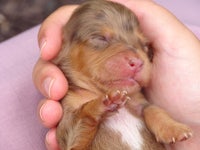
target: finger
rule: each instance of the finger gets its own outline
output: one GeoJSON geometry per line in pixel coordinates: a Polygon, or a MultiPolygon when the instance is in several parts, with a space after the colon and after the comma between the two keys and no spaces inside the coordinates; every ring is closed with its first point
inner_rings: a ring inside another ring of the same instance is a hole
{"type": "Polygon", "coordinates": [[[60,120],[62,116],[62,108],[59,102],[52,100],[42,100],[39,105],[38,107],[38,111],[39,117],[41,120],[42,124],[46,127],[50,128],[55,127],[60,120]]]}
{"type": "Polygon", "coordinates": [[[68,86],[67,81],[61,70],[56,66],[53,64],[49,62],[44,61],[40,59],[39,59],[37,63],[34,68],[33,73],[33,81],[35,85],[40,91],[43,95],[49,98],[54,100],[58,100],[62,98],[65,94],[67,92],[68,86]]]}
{"type": "Polygon", "coordinates": [[[60,150],[56,139],[56,128],[51,128],[53,129],[49,130],[46,136],[46,140],[45,143],[48,150],[60,150]]]}
{"type": "Polygon", "coordinates": [[[61,47],[62,41],[62,29],[63,27],[66,23],[74,10],[77,6],[73,5],[64,6],[60,8],[57,10],[46,19],[43,23],[39,31],[38,38],[39,45],[41,52],[40,51],[41,57],[41,58],[45,60],[49,60],[56,56],[59,51],[61,47]]]}

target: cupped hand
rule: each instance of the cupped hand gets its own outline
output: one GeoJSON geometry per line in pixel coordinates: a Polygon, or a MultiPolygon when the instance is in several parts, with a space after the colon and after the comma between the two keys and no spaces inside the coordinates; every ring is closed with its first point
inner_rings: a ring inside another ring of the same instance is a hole
{"type": "Polygon", "coordinates": [[[62,114],[62,108],[58,100],[62,98],[67,91],[68,86],[67,81],[62,72],[62,71],[49,61],[50,60],[57,55],[61,47],[62,41],[62,28],[69,18],[72,12],[77,6],[69,5],[71,6],[63,6],[57,10],[46,19],[41,26],[38,36],[38,40],[40,49],[40,57],[34,68],[33,73],[33,80],[36,86],[39,90],[46,98],[41,101],[38,107],[38,113],[42,123],[46,127],[50,128],[50,129],[46,136],[46,145],[48,150],[52,149],[55,150],[59,149],[57,143],[55,134],[56,128],[55,128],[57,124],[61,118],[62,114]]]}
{"type": "MultiPolygon", "coordinates": [[[[188,149],[188,144],[190,144],[190,149],[197,150],[200,145],[198,145],[200,138],[198,135],[200,126],[200,94],[199,90],[200,86],[200,42],[192,33],[169,12],[153,2],[149,0],[112,0],[121,3],[132,9],[138,17],[142,30],[150,41],[154,49],[154,53],[152,77],[150,86],[146,89],[146,93],[149,100],[167,110],[174,118],[191,126],[195,133],[193,139],[176,144],[169,148],[179,150],[184,150],[188,149]]],[[[41,50],[41,57],[35,67],[33,75],[34,81],[36,86],[48,99],[42,101],[39,107],[40,118],[45,126],[51,128],[46,137],[47,141],[47,148],[50,149],[57,150],[58,148],[55,136],[55,127],[62,115],[62,110],[60,104],[55,100],[59,100],[67,91],[67,82],[63,74],[58,68],[48,61],[52,59],[58,53],[62,43],[62,29],[72,12],[76,6],[66,6],[59,9],[46,19],[42,25],[39,34],[39,43],[41,50]]]]}

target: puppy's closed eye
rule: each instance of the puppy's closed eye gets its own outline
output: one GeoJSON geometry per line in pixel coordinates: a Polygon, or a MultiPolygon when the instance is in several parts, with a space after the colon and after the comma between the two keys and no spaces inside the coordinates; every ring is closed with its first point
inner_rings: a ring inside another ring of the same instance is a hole
{"type": "Polygon", "coordinates": [[[109,38],[103,35],[93,35],[88,41],[90,46],[95,49],[103,49],[109,46],[109,42],[110,42],[109,38]]]}

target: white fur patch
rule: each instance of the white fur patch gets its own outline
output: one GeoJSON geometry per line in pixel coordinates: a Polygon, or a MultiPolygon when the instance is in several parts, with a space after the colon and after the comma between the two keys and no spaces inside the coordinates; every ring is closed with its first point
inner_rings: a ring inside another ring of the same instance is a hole
{"type": "Polygon", "coordinates": [[[120,108],[117,113],[110,117],[108,119],[105,123],[106,126],[117,132],[119,132],[121,133],[123,142],[127,143],[131,148],[133,150],[137,149],[138,150],[142,149],[143,139],[141,135],[140,131],[143,125],[141,124],[143,124],[141,120],[135,117],[128,112],[125,108],[120,108]]]}

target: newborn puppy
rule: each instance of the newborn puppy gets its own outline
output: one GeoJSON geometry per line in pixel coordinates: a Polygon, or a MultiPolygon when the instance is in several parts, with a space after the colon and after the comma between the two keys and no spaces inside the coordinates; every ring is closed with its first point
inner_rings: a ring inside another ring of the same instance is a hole
{"type": "Polygon", "coordinates": [[[121,5],[110,1],[97,0],[95,1],[89,1],[81,5],[73,14],[64,28],[63,46],[58,56],[53,62],[61,68],[69,82],[69,90],[66,95],[61,101],[64,111],[62,119],[58,125],[57,130],[57,139],[60,146],[61,150],[164,150],[163,143],[171,143],[188,139],[191,135],[191,130],[186,126],[173,120],[166,112],[158,107],[148,103],[141,91],[143,87],[147,86],[150,79],[151,69],[151,64],[150,51],[147,46],[147,41],[140,31],[138,20],[132,11],[121,5]]]}

